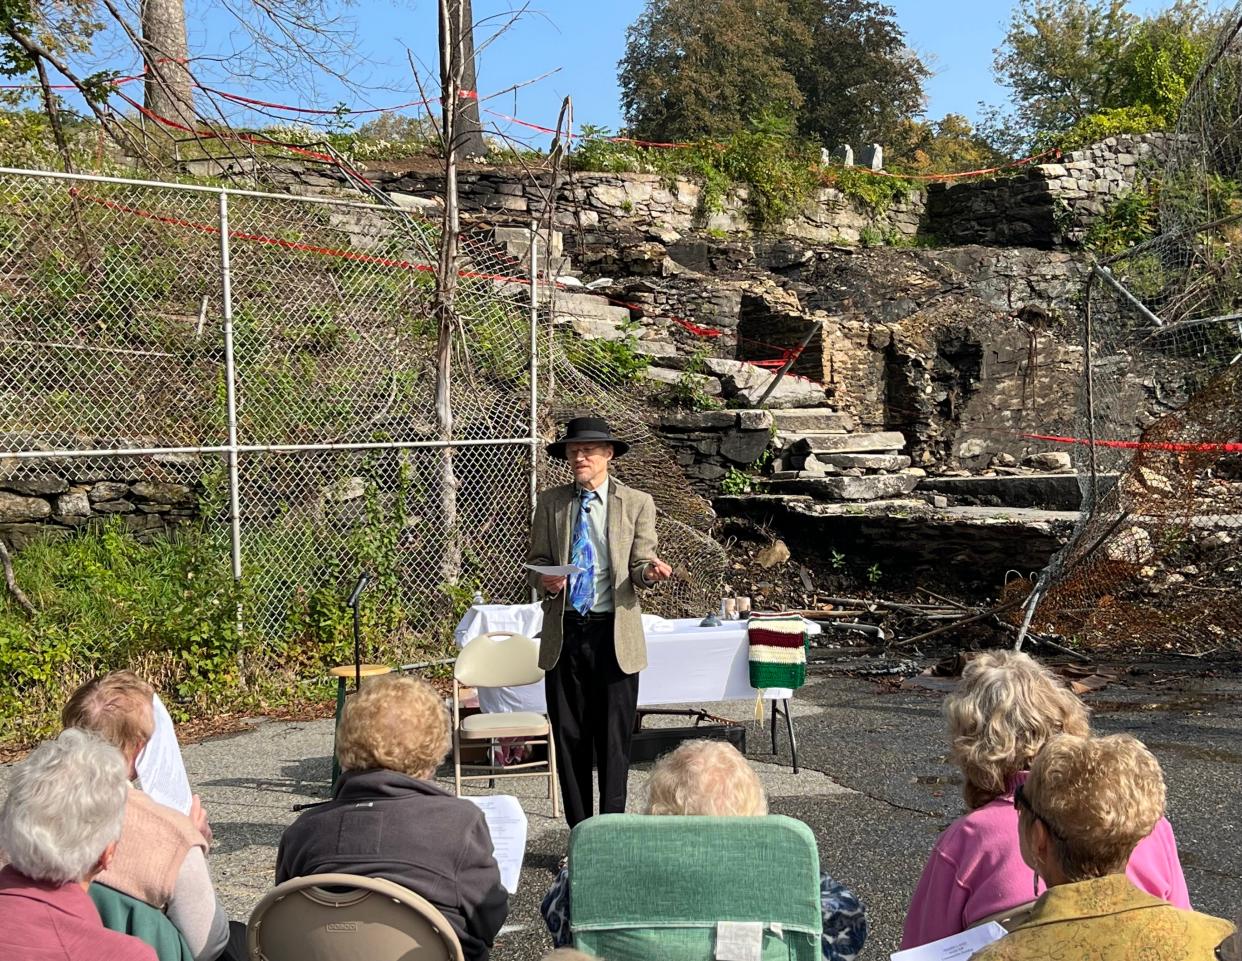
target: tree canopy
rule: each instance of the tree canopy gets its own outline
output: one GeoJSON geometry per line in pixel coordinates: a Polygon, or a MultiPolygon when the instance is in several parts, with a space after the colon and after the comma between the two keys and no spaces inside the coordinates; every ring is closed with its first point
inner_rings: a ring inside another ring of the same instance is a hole
{"type": "Polygon", "coordinates": [[[799,133],[826,145],[888,140],[903,122],[919,112],[924,102],[922,83],[930,73],[907,44],[892,9],[872,0],[651,0],[627,33],[627,48],[619,65],[622,107],[633,134],[658,141],[727,137],[768,116],[792,120],[799,133]]]}
{"type": "Polygon", "coordinates": [[[1218,24],[1204,0],[1176,0],[1168,9],[1144,18],[1128,13],[1125,0],[1019,0],[1013,11],[1005,38],[995,52],[994,68],[999,80],[1010,89],[1014,109],[1000,139],[1008,139],[1014,148],[1051,142],[1077,130],[1094,134],[1158,128],[1172,123],[1210,44],[1218,24]]]}

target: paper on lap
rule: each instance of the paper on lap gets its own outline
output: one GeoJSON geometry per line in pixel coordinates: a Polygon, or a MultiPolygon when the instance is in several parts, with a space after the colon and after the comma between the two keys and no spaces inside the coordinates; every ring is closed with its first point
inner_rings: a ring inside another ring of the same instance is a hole
{"type": "Polygon", "coordinates": [[[949,937],[920,946],[896,952],[890,955],[890,961],[966,961],[976,952],[1005,936],[1007,932],[1003,926],[995,922],[990,922],[949,937]]]}
{"type": "Polygon", "coordinates": [[[143,792],[159,803],[188,815],[192,804],[192,793],[171,718],[159,697],[155,695],[153,699],[154,728],[152,736],[137,758],[136,765],[140,785],[143,792]]]}
{"type": "Polygon", "coordinates": [[[511,896],[516,892],[524,859],[528,820],[525,813],[516,797],[501,795],[473,796],[465,798],[482,809],[492,840],[494,853],[500,872],[502,885],[511,896]]]}

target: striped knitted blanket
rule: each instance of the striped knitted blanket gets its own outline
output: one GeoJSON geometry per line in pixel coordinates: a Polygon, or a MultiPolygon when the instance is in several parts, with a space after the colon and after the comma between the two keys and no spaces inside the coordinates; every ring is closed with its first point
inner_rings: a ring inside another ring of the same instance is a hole
{"type": "Polygon", "coordinates": [[[748,623],[750,684],[757,690],[768,688],[799,688],[804,684],[806,673],[807,634],[804,620],[797,614],[774,614],[770,615],[753,615],[748,623]]]}

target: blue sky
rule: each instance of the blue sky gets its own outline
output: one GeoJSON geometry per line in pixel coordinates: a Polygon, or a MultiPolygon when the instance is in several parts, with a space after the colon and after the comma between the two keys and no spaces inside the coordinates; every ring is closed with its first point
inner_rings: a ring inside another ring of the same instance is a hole
{"type": "MultiPolygon", "coordinates": [[[[615,67],[623,52],[626,29],[643,8],[642,0],[532,0],[532,12],[481,54],[479,87],[485,95],[560,68],[553,76],[486,103],[490,109],[553,126],[563,97],[573,96],[577,124],[591,123],[616,129],[621,125],[615,67]]],[[[278,80],[234,77],[220,83],[234,92],[291,105],[329,107],[344,101],[357,108],[392,105],[418,96],[407,60],[407,48],[423,65],[434,66],[436,45],[436,5],[434,0],[357,0],[346,13],[357,24],[354,44],[359,56],[347,72],[362,92],[354,92],[331,80],[290,74],[278,80]]],[[[1003,34],[1011,5],[1005,0],[889,0],[910,44],[931,64],[936,73],[926,84],[928,118],[938,118],[951,111],[975,118],[979,101],[1001,103],[1006,92],[995,84],[991,72],[993,53],[1003,34]]],[[[192,54],[216,54],[227,48],[229,26],[218,13],[191,14],[190,35],[192,54]]],[[[518,5],[510,0],[473,0],[476,19],[500,15],[518,5]]],[[[1168,6],[1172,0],[1131,0],[1131,10],[1141,14],[1168,6]]],[[[199,11],[218,10],[218,4],[199,0],[199,11]]],[[[258,118],[238,116],[239,121],[253,122],[258,118]]],[[[489,31],[486,26],[479,31],[479,41],[489,31]]],[[[502,123],[503,130],[519,129],[502,123]]]]}

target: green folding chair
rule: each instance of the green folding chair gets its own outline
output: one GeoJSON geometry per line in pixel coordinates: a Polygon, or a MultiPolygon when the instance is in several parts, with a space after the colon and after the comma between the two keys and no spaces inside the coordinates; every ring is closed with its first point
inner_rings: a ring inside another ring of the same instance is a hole
{"type": "Polygon", "coordinates": [[[571,833],[569,854],[571,923],[575,948],[608,961],[708,961],[717,957],[717,939],[738,936],[760,940],[762,961],[819,961],[821,954],[822,915],[819,897],[819,859],[814,835],[804,823],[783,816],[733,817],[602,815],[581,822],[571,833]],[[741,930],[727,922],[750,923],[741,930]]]}

